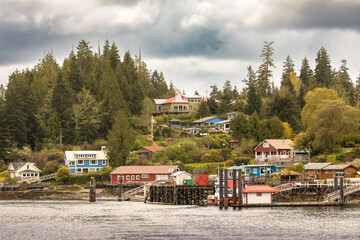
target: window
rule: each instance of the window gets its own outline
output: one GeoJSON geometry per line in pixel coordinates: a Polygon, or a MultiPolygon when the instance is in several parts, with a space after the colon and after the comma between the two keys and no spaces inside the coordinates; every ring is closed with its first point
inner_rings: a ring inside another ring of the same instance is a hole
{"type": "Polygon", "coordinates": [[[78,160],[78,165],[83,165],[84,163],[84,161],[82,160],[78,160]]]}
{"type": "Polygon", "coordinates": [[[88,173],[88,168],[83,168],[83,172],[86,173],[88,173]]]}
{"type": "Polygon", "coordinates": [[[136,175],[136,180],[140,180],[140,175],[136,175]]]}
{"type": "Polygon", "coordinates": [[[256,193],[256,197],[261,197],[262,195],[262,193],[256,193]]]}
{"type": "Polygon", "coordinates": [[[336,173],[334,169],[333,172],[334,175],[336,173]]]}
{"type": "Polygon", "coordinates": [[[253,170],[253,174],[257,174],[257,169],[255,167],[253,170]]]}
{"type": "Polygon", "coordinates": [[[86,156],[83,154],[79,154],[78,153],[77,158],[84,158],[86,156]]]}
{"type": "Polygon", "coordinates": [[[31,174],[32,178],[34,175],[35,174],[31,174]]]}
{"type": "Polygon", "coordinates": [[[130,176],[128,174],[126,177],[126,180],[130,180],[130,176]]]}
{"type": "Polygon", "coordinates": [[[307,169],[306,171],[307,175],[309,172],[307,169]]]}
{"type": "Polygon", "coordinates": [[[326,174],[330,173],[328,172],[330,171],[326,170],[326,174]]]}
{"type": "Polygon", "coordinates": [[[27,169],[29,169],[29,165],[27,165],[27,169]]]}
{"type": "Polygon", "coordinates": [[[135,176],[133,175],[131,175],[131,180],[135,180],[135,176]]]}
{"type": "Polygon", "coordinates": [[[23,177],[26,177],[26,174],[23,174],[23,177]]]}
{"type": "Polygon", "coordinates": [[[106,160],[102,160],[102,165],[106,165],[106,160]]]}
{"type": "Polygon", "coordinates": [[[284,150],[283,153],[283,155],[286,155],[286,150],[284,150]]]}
{"type": "Polygon", "coordinates": [[[265,142],[263,145],[264,148],[269,148],[269,143],[265,142]]]}
{"type": "Polygon", "coordinates": [[[75,170],[79,173],[81,173],[82,172],[81,168],[78,168],[75,170]]]}
{"type": "Polygon", "coordinates": [[[260,168],[260,172],[262,176],[263,175],[265,174],[265,168],[260,168]]]}
{"type": "Polygon", "coordinates": [[[346,170],[345,174],[346,172],[346,174],[350,174],[350,170],[346,170]]]}
{"type": "Polygon", "coordinates": [[[75,162],[74,161],[70,161],[69,164],[70,166],[74,166],[75,164],[75,162]]]}
{"type": "Polygon", "coordinates": [[[96,168],[90,168],[90,171],[96,171],[96,168]]]}
{"type": "Polygon", "coordinates": [[[97,160],[91,160],[90,163],[92,165],[97,165],[97,160]]]}
{"type": "Polygon", "coordinates": [[[147,174],[142,174],[142,178],[148,178],[150,176],[147,174]]]}
{"type": "Polygon", "coordinates": [[[36,177],[39,175],[36,173],[33,175],[36,177]]]}

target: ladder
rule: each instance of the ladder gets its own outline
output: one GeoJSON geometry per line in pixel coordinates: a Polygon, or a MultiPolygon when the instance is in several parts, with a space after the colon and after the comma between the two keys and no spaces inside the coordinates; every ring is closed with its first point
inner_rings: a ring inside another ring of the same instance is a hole
{"type": "MultiPolygon", "coordinates": [[[[344,197],[353,193],[360,191],[360,184],[356,184],[344,188],[343,191],[343,195],[344,197]]],[[[340,190],[338,190],[324,196],[325,202],[330,202],[335,201],[339,199],[340,199],[340,190]]]]}

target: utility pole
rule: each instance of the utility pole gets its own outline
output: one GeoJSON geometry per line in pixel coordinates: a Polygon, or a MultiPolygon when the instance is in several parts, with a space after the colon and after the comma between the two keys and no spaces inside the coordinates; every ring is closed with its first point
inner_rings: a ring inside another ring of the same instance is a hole
{"type": "Polygon", "coordinates": [[[309,144],[308,149],[308,160],[309,164],[311,161],[310,159],[311,155],[310,156],[311,148],[309,144]]]}

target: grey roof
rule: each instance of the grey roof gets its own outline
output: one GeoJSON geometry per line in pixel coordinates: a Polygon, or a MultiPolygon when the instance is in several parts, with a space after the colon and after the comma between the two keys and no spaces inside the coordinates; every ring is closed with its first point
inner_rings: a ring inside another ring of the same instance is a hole
{"type": "Polygon", "coordinates": [[[26,164],[28,163],[25,162],[12,162],[12,165],[15,171],[16,171],[26,164]]]}
{"type": "Polygon", "coordinates": [[[343,164],[341,165],[331,165],[327,166],[322,170],[342,170],[350,166],[353,166],[349,164],[343,164]]]}
{"type": "Polygon", "coordinates": [[[169,122],[175,121],[180,122],[182,121],[178,119],[171,119],[169,122]]]}
{"type": "Polygon", "coordinates": [[[245,169],[245,167],[243,166],[233,166],[226,169],[231,170],[240,170],[240,169],[244,171],[245,169]]]}
{"type": "Polygon", "coordinates": [[[305,170],[320,170],[332,164],[330,163],[309,163],[304,166],[305,168],[305,170]]]}

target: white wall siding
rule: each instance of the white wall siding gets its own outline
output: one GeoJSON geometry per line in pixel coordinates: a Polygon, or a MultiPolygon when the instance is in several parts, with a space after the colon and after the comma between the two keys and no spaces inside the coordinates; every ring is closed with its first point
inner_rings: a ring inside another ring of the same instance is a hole
{"type": "Polygon", "coordinates": [[[261,196],[257,196],[257,193],[247,193],[247,203],[250,204],[267,204],[272,203],[271,194],[273,193],[261,193],[261,196]]]}

